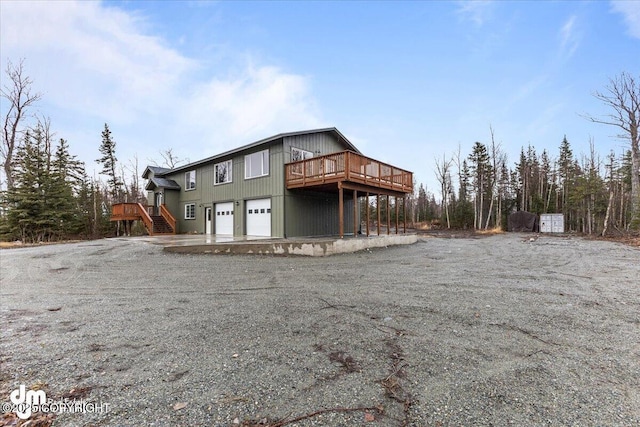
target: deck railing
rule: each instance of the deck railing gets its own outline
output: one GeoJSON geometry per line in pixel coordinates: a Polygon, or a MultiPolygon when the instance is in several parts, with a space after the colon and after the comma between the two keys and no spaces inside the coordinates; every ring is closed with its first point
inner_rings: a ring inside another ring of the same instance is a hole
{"type": "Polygon", "coordinates": [[[396,167],[350,151],[336,153],[315,157],[286,164],[286,182],[287,188],[296,188],[314,186],[342,181],[354,182],[374,187],[409,193],[413,191],[413,177],[411,172],[396,167]]]}
{"type": "MultiPolygon", "coordinates": [[[[140,203],[118,203],[112,205],[111,221],[126,220],[142,220],[149,234],[153,236],[153,221],[151,217],[156,209],[153,205],[144,205],[140,203]]],[[[175,232],[176,228],[176,219],[168,210],[165,205],[161,205],[158,213],[163,217],[175,232]]]]}
{"type": "Polygon", "coordinates": [[[118,203],[112,205],[112,212],[111,216],[113,220],[128,219],[132,219],[140,216],[139,211],[139,203],[118,203]]]}

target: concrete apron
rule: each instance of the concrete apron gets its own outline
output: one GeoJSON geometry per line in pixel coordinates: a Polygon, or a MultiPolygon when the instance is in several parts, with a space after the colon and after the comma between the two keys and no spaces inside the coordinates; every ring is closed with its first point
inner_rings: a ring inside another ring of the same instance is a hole
{"type": "Polygon", "coordinates": [[[412,244],[417,242],[417,234],[400,234],[398,235],[385,235],[365,237],[349,237],[342,239],[320,238],[316,239],[312,238],[299,240],[295,239],[265,240],[222,242],[204,244],[200,243],[176,245],[166,245],[163,251],[175,253],[198,254],[252,254],[275,255],[327,256],[336,254],[356,252],[368,249],[400,245],[412,244]]]}

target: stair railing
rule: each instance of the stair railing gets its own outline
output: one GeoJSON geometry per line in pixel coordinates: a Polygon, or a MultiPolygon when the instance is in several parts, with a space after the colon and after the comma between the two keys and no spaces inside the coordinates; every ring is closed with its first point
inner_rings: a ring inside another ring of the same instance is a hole
{"type": "Polygon", "coordinates": [[[153,221],[149,214],[147,210],[141,203],[137,203],[138,207],[138,213],[142,219],[143,222],[149,234],[149,235],[153,235],[153,221]]]}
{"type": "Polygon", "coordinates": [[[166,207],[167,206],[163,203],[160,207],[160,213],[161,215],[167,222],[171,227],[172,228],[172,232],[175,233],[176,231],[176,220],[175,218],[166,207]]]}

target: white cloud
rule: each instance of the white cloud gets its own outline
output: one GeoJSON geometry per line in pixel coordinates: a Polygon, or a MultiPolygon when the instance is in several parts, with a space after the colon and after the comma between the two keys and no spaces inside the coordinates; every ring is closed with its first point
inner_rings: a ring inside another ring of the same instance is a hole
{"type": "Polygon", "coordinates": [[[513,94],[510,98],[510,102],[520,102],[525,101],[533,95],[540,91],[542,86],[548,82],[548,75],[544,74],[540,74],[533,77],[525,81],[517,87],[513,94]]]}
{"type": "Polygon", "coordinates": [[[458,2],[459,6],[456,13],[461,16],[463,20],[468,20],[474,23],[474,26],[481,27],[490,19],[493,8],[493,2],[488,0],[479,1],[477,0],[472,0],[468,1],[462,1],[458,2]]]}
{"type": "Polygon", "coordinates": [[[228,79],[214,78],[210,81],[193,87],[193,92],[188,99],[180,118],[186,126],[195,126],[199,123],[209,123],[207,130],[211,131],[209,139],[217,143],[221,136],[240,142],[251,142],[252,138],[260,138],[284,131],[295,130],[319,126],[320,122],[314,109],[306,77],[285,73],[275,67],[247,65],[243,73],[228,79]]]}
{"type": "Polygon", "coordinates": [[[624,1],[612,1],[611,3],[613,11],[623,15],[629,35],[636,38],[640,38],[640,2],[626,0],[624,1]]]}
{"type": "Polygon", "coordinates": [[[3,56],[12,58],[25,57],[28,68],[32,70],[34,85],[42,88],[47,102],[62,108],[111,119],[126,121],[135,118],[138,112],[152,113],[161,103],[167,88],[174,87],[182,75],[195,65],[193,61],[166,47],[156,38],[142,34],[138,29],[142,24],[140,20],[119,10],[105,7],[94,2],[4,2],[2,8],[2,46],[3,56]]]}
{"type": "Polygon", "coordinates": [[[560,49],[564,57],[571,57],[578,47],[580,43],[580,34],[578,31],[577,18],[574,14],[567,19],[567,20],[561,28],[560,31],[561,44],[560,49]]]}
{"type": "MultiPolygon", "coordinates": [[[[121,159],[131,158],[136,151],[141,159],[157,156],[158,150],[173,147],[177,156],[195,159],[215,154],[213,150],[234,148],[227,143],[241,144],[276,133],[320,125],[307,77],[285,72],[274,66],[247,62],[236,74],[228,68],[204,69],[208,59],[189,58],[171,47],[163,40],[148,33],[149,24],[143,17],[98,2],[1,2],[0,29],[2,61],[25,59],[27,72],[34,82],[34,89],[43,93],[42,114],[49,116],[60,137],[68,138],[73,151],[90,165],[97,156],[99,135],[105,122],[109,124],[118,144],[121,159]],[[66,128],[59,126],[65,120],[66,128]]],[[[228,63],[238,63],[239,55],[228,59],[228,63]]]]}

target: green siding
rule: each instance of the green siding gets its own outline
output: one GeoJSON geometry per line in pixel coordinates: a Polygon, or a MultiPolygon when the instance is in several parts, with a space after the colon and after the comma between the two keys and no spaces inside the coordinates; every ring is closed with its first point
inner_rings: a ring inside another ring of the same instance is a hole
{"type": "MultiPolygon", "coordinates": [[[[234,202],[234,236],[242,236],[246,234],[245,216],[246,208],[246,200],[267,198],[271,198],[271,231],[273,237],[327,235],[338,235],[338,194],[315,193],[299,190],[295,193],[285,190],[285,163],[290,162],[291,146],[321,155],[342,151],[346,148],[331,133],[321,132],[309,134],[289,136],[205,163],[173,173],[169,173],[165,177],[176,181],[181,187],[180,191],[165,191],[165,202],[167,207],[177,220],[177,233],[205,233],[205,207],[212,207],[217,203],[234,202]],[[270,163],[268,176],[245,180],[245,155],[261,151],[269,148],[270,163]],[[214,185],[214,165],[232,159],[232,183],[214,185]],[[185,191],[185,171],[196,170],[196,189],[185,191]],[[195,203],[196,220],[187,220],[183,217],[186,203],[195,203]]],[[[345,194],[345,233],[353,232],[353,218],[352,201],[345,194]]]]}
{"type": "MultiPolygon", "coordinates": [[[[281,139],[266,146],[261,146],[236,155],[231,157],[218,159],[214,162],[209,163],[196,167],[196,189],[188,191],[180,190],[178,199],[166,205],[178,220],[178,229],[180,233],[194,232],[205,233],[204,209],[218,203],[231,201],[235,203],[234,218],[234,235],[241,236],[245,234],[245,201],[251,199],[271,198],[271,204],[272,236],[277,237],[284,237],[283,219],[284,168],[281,139]],[[269,175],[257,178],[245,179],[245,155],[265,150],[269,148],[269,175]],[[232,159],[232,182],[214,185],[214,177],[215,164],[229,160],[232,159]],[[184,220],[184,205],[192,202],[196,202],[196,220],[184,220]]],[[[166,178],[176,180],[184,189],[185,177],[185,172],[180,172],[175,174],[169,174],[166,178]]]]}
{"type": "MultiPolygon", "coordinates": [[[[285,200],[286,207],[285,228],[285,237],[339,235],[339,202],[338,193],[325,193],[297,190],[295,191],[288,191],[285,200]]],[[[353,197],[345,193],[344,206],[344,233],[353,233],[353,197]]]]}
{"type": "Polygon", "coordinates": [[[345,147],[333,136],[326,133],[316,133],[318,134],[313,134],[293,136],[284,138],[283,144],[284,158],[284,163],[289,163],[291,160],[291,149],[292,147],[312,152],[316,156],[334,153],[344,151],[345,147]]]}
{"type": "MultiPolygon", "coordinates": [[[[164,202],[167,206],[167,207],[171,206],[175,206],[179,203],[180,191],[174,190],[164,190],[164,202]]],[[[182,212],[175,210],[170,210],[170,211],[178,221],[180,214],[184,215],[184,207],[182,212]]]]}

